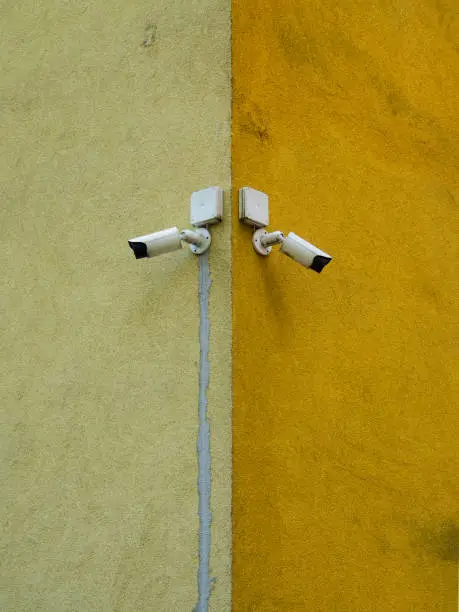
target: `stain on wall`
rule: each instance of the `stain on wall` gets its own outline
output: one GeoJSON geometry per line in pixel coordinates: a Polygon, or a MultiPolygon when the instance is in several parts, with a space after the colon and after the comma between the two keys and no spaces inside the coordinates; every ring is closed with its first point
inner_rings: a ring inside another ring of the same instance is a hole
{"type": "Polygon", "coordinates": [[[260,611],[456,609],[457,601],[457,525],[459,521],[457,379],[457,273],[459,132],[458,125],[459,58],[457,54],[456,5],[452,2],[321,2],[244,2],[233,0],[233,202],[240,187],[248,185],[270,194],[270,230],[293,231],[332,255],[334,259],[320,275],[304,269],[274,249],[267,259],[256,255],[251,246],[251,230],[237,222],[237,206],[233,207],[233,605],[234,611],[260,611]],[[258,137],[261,128],[268,130],[269,140],[258,137]]]}

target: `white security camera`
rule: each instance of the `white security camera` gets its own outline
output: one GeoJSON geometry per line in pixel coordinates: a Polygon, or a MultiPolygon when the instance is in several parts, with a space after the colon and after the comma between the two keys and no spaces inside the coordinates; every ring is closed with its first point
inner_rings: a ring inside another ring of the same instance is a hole
{"type": "Polygon", "coordinates": [[[134,238],[128,241],[129,245],[134,252],[136,259],[139,259],[147,257],[152,257],[183,248],[178,228],[174,227],[172,228],[141,236],[134,238]]]}
{"type": "Polygon", "coordinates": [[[302,265],[315,271],[320,273],[325,266],[331,261],[332,257],[292,232],[291,231],[283,241],[282,240],[280,251],[302,265]]]}
{"type": "Polygon", "coordinates": [[[265,229],[261,228],[254,232],[252,241],[255,251],[261,255],[267,256],[272,251],[272,245],[281,244],[280,251],[305,267],[320,273],[325,266],[331,261],[332,257],[305,240],[291,232],[285,237],[283,233],[279,231],[268,233],[265,229]]]}
{"type": "Polygon", "coordinates": [[[192,251],[196,254],[201,254],[209,249],[211,242],[211,237],[210,233],[207,229],[201,228],[194,230],[184,230],[180,231],[176,226],[168,229],[141,236],[128,240],[129,245],[135,254],[136,259],[161,255],[172,251],[182,249],[182,241],[189,244],[192,251]]]}
{"type": "Polygon", "coordinates": [[[273,245],[281,244],[280,251],[302,265],[319,273],[331,261],[332,257],[290,231],[287,237],[280,231],[268,233],[265,228],[269,223],[269,199],[267,194],[249,187],[241,187],[239,191],[239,221],[254,228],[252,240],[253,246],[256,252],[261,255],[266,256],[270,254],[273,245]]]}
{"type": "Polygon", "coordinates": [[[222,220],[223,212],[223,189],[217,186],[193,192],[191,196],[190,209],[191,224],[195,226],[193,230],[180,230],[174,227],[134,238],[128,241],[129,245],[135,254],[136,259],[158,256],[182,248],[182,242],[188,243],[192,252],[197,255],[205,253],[211,245],[211,235],[206,226],[218,223],[222,220]]]}

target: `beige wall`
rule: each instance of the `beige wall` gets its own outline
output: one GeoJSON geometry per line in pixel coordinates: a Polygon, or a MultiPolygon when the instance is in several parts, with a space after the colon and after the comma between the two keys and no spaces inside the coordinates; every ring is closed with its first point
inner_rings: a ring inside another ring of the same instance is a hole
{"type": "MultiPolygon", "coordinates": [[[[3,32],[0,42],[2,89],[0,150],[3,295],[2,299],[1,472],[2,501],[0,599],[1,610],[190,610],[197,602],[198,538],[197,458],[199,341],[198,262],[188,249],[137,263],[128,247],[127,238],[174,225],[188,226],[190,192],[213,185],[230,187],[230,5],[222,0],[156,2],[119,2],[65,3],[46,0],[42,3],[10,4],[0,10],[3,32]]],[[[212,493],[211,575],[216,577],[210,610],[230,610],[231,371],[230,214],[214,232],[211,254],[209,419],[211,423],[212,493]]]]}

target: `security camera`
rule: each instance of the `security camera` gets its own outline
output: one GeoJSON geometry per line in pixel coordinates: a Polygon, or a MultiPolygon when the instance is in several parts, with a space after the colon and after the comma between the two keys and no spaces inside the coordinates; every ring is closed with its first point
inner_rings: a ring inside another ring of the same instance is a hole
{"type": "Polygon", "coordinates": [[[158,256],[182,248],[182,241],[188,243],[192,252],[199,255],[207,251],[211,243],[211,236],[209,231],[204,228],[198,228],[194,230],[184,230],[180,231],[176,226],[168,229],[141,236],[128,240],[129,245],[133,251],[136,259],[158,256]]]}
{"type": "Polygon", "coordinates": [[[182,245],[178,228],[174,227],[172,228],[137,237],[130,240],[128,242],[135,255],[136,259],[139,259],[147,257],[152,257],[176,250],[181,249],[182,245]]]}
{"type": "Polygon", "coordinates": [[[331,261],[332,257],[292,232],[291,231],[283,241],[282,240],[280,251],[305,267],[320,273],[325,266],[331,261]]]}
{"type": "Polygon", "coordinates": [[[254,232],[252,241],[255,250],[258,254],[266,256],[272,251],[272,245],[281,244],[280,251],[305,267],[320,273],[325,266],[331,261],[332,257],[292,232],[285,237],[283,233],[279,231],[268,233],[265,229],[261,228],[254,232]]]}
{"type": "Polygon", "coordinates": [[[211,235],[206,226],[217,224],[222,220],[223,212],[223,189],[217,186],[193,192],[191,196],[190,209],[191,224],[195,227],[191,230],[186,229],[181,231],[176,227],[174,227],[138,237],[128,240],[129,245],[133,251],[136,259],[158,256],[182,248],[182,242],[188,243],[191,251],[198,256],[205,253],[211,245],[211,235]]]}
{"type": "Polygon", "coordinates": [[[251,226],[255,230],[252,237],[252,243],[255,250],[258,254],[265,256],[269,255],[273,245],[281,244],[280,251],[302,265],[319,273],[331,261],[332,257],[298,236],[291,231],[286,238],[281,231],[269,232],[265,229],[269,222],[269,199],[267,194],[249,187],[241,187],[239,191],[239,220],[243,223],[251,226]]]}

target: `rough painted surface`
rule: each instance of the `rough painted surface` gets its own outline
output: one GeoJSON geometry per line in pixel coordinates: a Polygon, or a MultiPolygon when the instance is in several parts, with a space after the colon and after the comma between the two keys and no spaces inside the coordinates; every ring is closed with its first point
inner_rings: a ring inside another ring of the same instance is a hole
{"type": "MultiPolygon", "coordinates": [[[[190,192],[215,184],[229,189],[230,49],[229,4],[217,0],[159,2],[65,3],[46,0],[39,4],[2,4],[0,162],[2,302],[0,411],[1,487],[2,495],[1,532],[0,609],[9,611],[38,610],[52,611],[191,610],[198,596],[199,531],[196,446],[198,433],[199,343],[198,261],[187,248],[156,259],[136,261],[126,242],[129,237],[175,225],[188,226],[190,192]]],[[[230,218],[214,230],[210,264],[214,275],[209,304],[210,335],[209,362],[216,361],[208,389],[209,415],[213,450],[211,575],[217,577],[210,610],[230,610],[231,377],[230,218]]]]}
{"type": "Polygon", "coordinates": [[[260,0],[250,3],[233,0],[233,201],[237,203],[237,188],[248,185],[270,194],[271,230],[294,231],[335,257],[321,275],[303,269],[275,249],[267,259],[252,252],[249,227],[236,226],[233,235],[233,496],[233,611],[319,611],[456,610],[459,536],[457,322],[457,261],[459,137],[459,19],[456,0],[313,2],[260,0]]]}

